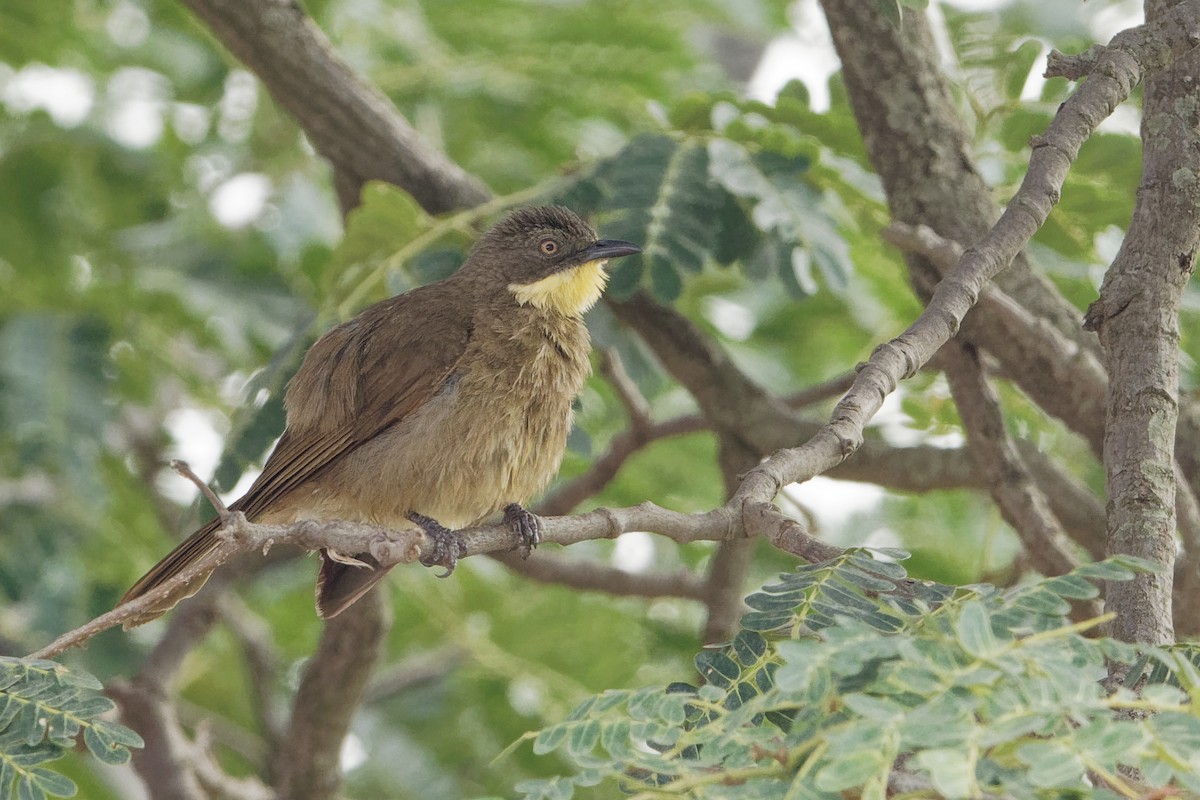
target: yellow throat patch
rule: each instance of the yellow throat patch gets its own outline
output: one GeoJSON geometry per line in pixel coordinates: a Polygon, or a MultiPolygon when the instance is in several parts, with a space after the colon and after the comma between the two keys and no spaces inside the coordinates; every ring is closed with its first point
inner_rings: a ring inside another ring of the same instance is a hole
{"type": "Polygon", "coordinates": [[[510,284],[508,288],[522,305],[532,305],[540,309],[556,311],[566,316],[580,316],[594,305],[600,297],[607,282],[607,275],[604,270],[607,259],[588,262],[554,274],[530,284],[510,284]]]}

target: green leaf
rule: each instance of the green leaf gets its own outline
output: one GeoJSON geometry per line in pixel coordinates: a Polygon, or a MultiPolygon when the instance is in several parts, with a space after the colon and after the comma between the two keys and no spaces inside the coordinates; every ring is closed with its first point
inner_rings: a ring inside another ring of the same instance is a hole
{"type": "Polygon", "coordinates": [[[651,289],[656,299],[666,303],[670,303],[676,300],[682,292],[683,286],[682,280],[678,272],[669,262],[662,258],[655,257],[651,259],[651,289]]]}
{"type": "Polygon", "coordinates": [[[977,657],[988,658],[997,652],[998,644],[992,630],[990,618],[983,603],[976,600],[969,600],[961,606],[955,624],[955,633],[958,640],[966,651],[977,657]]]}
{"type": "Polygon", "coordinates": [[[41,767],[35,767],[19,779],[18,797],[22,800],[40,800],[46,796],[59,797],[70,797],[75,796],[77,789],[75,783],[63,775],[41,767]]]}
{"type": "Polygon", "coordinates": [[[118,765],[128,762],[131,755],[128,748],[144,748],[144,742],[138,734],[130,729],[104,720],[99,720],[95,724],[84,728],[84,741],[90,752],[104,763],[118,765]]]}
{"type": "Polygon", "coordinates": [[[723,652],[715,650],[706,650],[698,654],[695,659],[696,669],[707,682],[726,688],[732,685],[740,675],[740,669],[735,661],[723,652]]]}
{"type": "Polygon", "coordinates": [[[594,750],[600,739],[600,724],[598,720],[591,719],[575,725],[567,739],[567,751],[575,757],[589,754],[594,750]]]}
{"type": "Polygon", "coordinates": [[[968,797],[975,794],[975,776],[974,765],[967,751],[947,748],[919,750],[913,760],[913,765],[927,772],[935,788],[943,795],[951,798],[968,797]]]}
{"type": "Polygon", "coordinates": [[[847,564],[839,570],[839,575],[864,591],[875,592],[889,592],[896,590],[896,583],[875,573],[858,567],[853,564],[847,564]]]}
{"type": "Polygon", "coordinates": [[[1074,572],[1069,574],[1055,577],[1047,580],[1042,583],[1045,588],[1061,597],[1071,599],[1090,599],[1099,596],[1099,590],[1096,585],[1084,577],[1074,572]]]}
{"type": "Polygon", "coordinates": [[[879,722],[892,722],[901,718],[905,712],[904,707],[887,698],[872,696],[860,693],[851,693],[843,696],[843,701],[849,709],[866,718],[879,722]]]}
{"type": "Polygon", "coordinates": [[[759,633],[748,630],[741,630],[736,636],[732,644],[732,649],[738,660],[743,666],[753,666],[763,657],[767,649],[767,642],[759,633]]]}
{"type": "Polygon", "coordinates": [[[839,757],[829,762],[816,773],[815,783],[818,788],[830,791],[840,791],[860,786],[868,780],[890,767],[883,754],[877,750],[859,750],[839,754],[839,757]]]}
{"type": "Polygon", "coordinates": [[[1034,786],[1045,788],[1072,786],[1077,785],[1084,775],[1086,769],[1081,758],[1062,744],[1054,741],[1036,741],[1022,745],[1017,750],[1017,755],[1029,767],[1028,778],[1034,786]]]}
{"type": "Polygon", "coordinates": [[[538,755],[542,755],[552,752],[560,747],[566,740],[572,728],[566,723],[544,728],[538,733],[533,745],[533,752],[538,755]]]}

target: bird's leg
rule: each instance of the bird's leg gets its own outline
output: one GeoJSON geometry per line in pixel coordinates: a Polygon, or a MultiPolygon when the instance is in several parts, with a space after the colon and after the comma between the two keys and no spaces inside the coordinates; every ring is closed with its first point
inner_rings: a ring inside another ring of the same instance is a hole
{"type": "Polygon", "coordinates": [[[458,558],[466,555],[465,545],[458,533],[447,528],[432,518],[413,512],[407,515],[408,519],[420,527],[423,531],[434,543],[434,552],[429,556],[421,558],[421,563],[427,566],[443,566],[446,571],[438,577],[448,577],[456,567],[458,558]]]}
{"type": "Polygon", "coordinates": [[[542,525],[539,517],[515,502],[506,506],[504,510],[504,522],[510,525],[520,540],[519,548],[523,558],[528,558],[532,551],[541,541],[541,535],[542,525]]]}

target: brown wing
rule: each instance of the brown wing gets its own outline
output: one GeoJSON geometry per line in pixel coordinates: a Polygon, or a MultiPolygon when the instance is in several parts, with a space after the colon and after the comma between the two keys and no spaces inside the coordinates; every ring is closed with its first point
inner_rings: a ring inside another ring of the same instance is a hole
{"type": "MultiPolygon", "coordinates": [[[[286,397],[287,427],[249,492],[229,507],[253,520],[349,452],[406,417],[430,399],[451,376],[463,354],[471,334],[470,301],[450,280],[420,288],[370,307],[351,320],[329,331],[310,348],[299,370],[289,383],[286,397]]],[[[220,519],[214,519],[193,533],[129,589],[120,602],[128,602],[158,587],[216,548],[220,519]]],[[[204,585],[198,580],[131,623],[136,625],[157,617],[204,585]]]]}

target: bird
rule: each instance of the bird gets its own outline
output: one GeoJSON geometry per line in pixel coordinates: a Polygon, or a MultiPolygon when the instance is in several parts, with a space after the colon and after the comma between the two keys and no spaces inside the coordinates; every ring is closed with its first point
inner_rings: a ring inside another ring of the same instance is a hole
{"type": "MultiPolygon", "coordinates": [[[[441,565],[448,576],[464,551],[457,530],[501,515],[516,530],[526,556],[540,538],[540,520],[523,506],[558,473],[572,421],[574,402],[590,372],[590,339],[582,315],[599,300],[607,282],[606,262],[642,252],[636,243],[599,238],[589,223],[564,206],[540,206],[516,209],[480,237],[459,269],[448,277],[376,303],[324,334],[310,347],[285,391],[286,427],[249,490],[228,508],[254,522],[284,524],[305,520],[351,520],[396,529],[420,528],[433,540],[433,554],[421,560],[428,566],[441,565]]],[[[315,593],[318,616],[329,619],[343,612],[389,571],[368,553],[342,553],[322,549],[315,593]]],[[[198,529],[146,573],[122,596],[119,606],[151,592],[218,547],[219,515],[198,529]]],[[[209,577],[205,574],[134,617],[126,626],[149,622],[197,591],[209,577]]]]}

